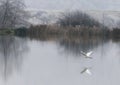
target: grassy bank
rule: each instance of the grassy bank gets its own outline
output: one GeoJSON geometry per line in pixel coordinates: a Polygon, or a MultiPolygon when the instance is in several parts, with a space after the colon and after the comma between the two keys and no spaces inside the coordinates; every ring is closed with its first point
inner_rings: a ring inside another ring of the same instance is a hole
{"type": "Polygon", "coordinates": [[[0,29],[0,35],[14,35],[14,30],[12,29],[0,29]]]}

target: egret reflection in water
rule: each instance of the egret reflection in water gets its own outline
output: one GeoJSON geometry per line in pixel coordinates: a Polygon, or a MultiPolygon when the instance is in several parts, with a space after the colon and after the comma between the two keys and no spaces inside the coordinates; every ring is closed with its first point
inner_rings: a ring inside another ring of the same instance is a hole
{"type": "Polygon", "coordinates": [[[88,75],[92,75],[92,73],[90,69],[91,68],[84,68],[81,72],[81,74],[87,73],[88,75]]]}
{"type": "Polygon", "coordinates": [[[0,36],[0,76],[6,80],[13,72],[15,70],[17,70],[21,68],[21,65],[23,61],[23,59],[22,55],[28,51],[28,47],[26,43],[26,40],[24,39],[19,38],[12,36],[0,36]]]}

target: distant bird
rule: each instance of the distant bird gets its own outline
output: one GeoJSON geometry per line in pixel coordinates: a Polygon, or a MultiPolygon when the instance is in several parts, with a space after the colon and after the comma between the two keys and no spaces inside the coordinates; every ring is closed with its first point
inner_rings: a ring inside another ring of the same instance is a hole
{"type": "Polygon", "coordinates": [[[91,58],[91,59],[93,58],[89,56],[94,52],[91,51],[87,53],[86,53],[82,51],[81,50],[81,55],[82,53],[85,57],[86,58],[91,58]]]}
{"type": "Polygon", "coordinates": [[[85,68],[82,72],[81,70],[81,74],[86,73],[90,75],[92,75],[91,71],[89,70],[91,69],[85,68]]]}

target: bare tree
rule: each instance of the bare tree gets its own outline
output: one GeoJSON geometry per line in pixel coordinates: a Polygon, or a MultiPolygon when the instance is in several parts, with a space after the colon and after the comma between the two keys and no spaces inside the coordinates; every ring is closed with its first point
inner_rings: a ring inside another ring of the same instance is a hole
{"type": "Polygon", "coordinates": [[[1,29],[6,28],[14,28],[18,26],[22,25],[26,22],[27,16],[26,15],[26,11],[23,9],[25,9],[25,5],[23,1],[24,0],[0,0],[0,28],[3,28],[1,29]]]}

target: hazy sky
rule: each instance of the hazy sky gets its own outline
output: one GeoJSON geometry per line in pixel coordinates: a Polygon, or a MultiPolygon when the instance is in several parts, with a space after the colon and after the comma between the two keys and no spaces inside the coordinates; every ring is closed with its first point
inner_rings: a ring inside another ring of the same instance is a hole
{"type": "Polygon", "coordinates": [[[25,0],[27,7],[34,9],[38,9],[53,10],[65,10],[76,9],[91,10],[120,10],[120,0],[25,0]]]}

